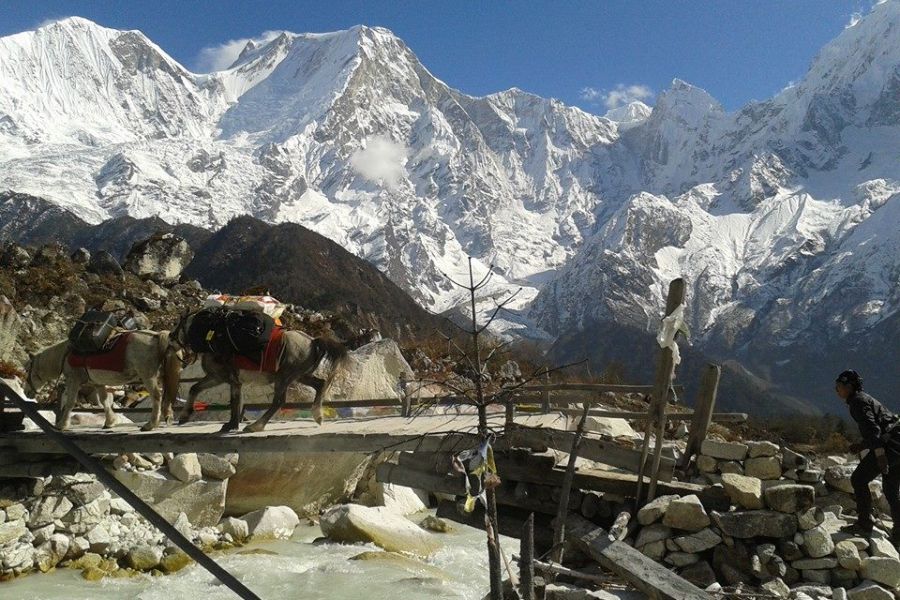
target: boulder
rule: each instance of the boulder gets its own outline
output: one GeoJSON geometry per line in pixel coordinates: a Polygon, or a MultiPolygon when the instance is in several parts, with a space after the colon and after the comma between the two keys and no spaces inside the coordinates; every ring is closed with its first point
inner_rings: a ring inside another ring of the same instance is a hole
{"type": "Polygon", "coordinates": [[[183,271],[192,260],[194,254],[187,242],[183,239],[170,233],[165,233],[137,243],[130,250],[125,260],[125,269],[144,279],[149,279],[157,283],[171,283],[177,281],[183,271]]]}
{"type": "Polygon", "coordinates": [[[869,581],[864,581],[858,586],[848,591],[847,596],[849,600],[894,600],[894,595],[889,591],[880,586],[876,583],[869,581]]]}
{"type": "Polygon", "coordinates": [[[834,466],[826,469],[824,477],[827,484],[831,487],[839,491],[851,494],[854,492],[850,478],[855,468],[854,466],[834,466]]]}
{"type": "Polygon", "coordinates": [[[882,557],[869,557],[862,561],[861,574],[863,578],[882,584],[890,588],[896,588],[900,587],[900,560],[894,558],[882,557]]]}
{"type": "Polygon", "coordinates": [[[876,557],[882,557],[900,559],[900,553],[898,553],[897,547],[892,544],[890,540],[877,534],[869,538],[869,554],[876,557]]]}
{"type": "Polygon", "coordinates": [[[147,502],[169,522],[174,522],[181,512],[185,513],[189,521],[196,527],[215,526],[220,520],[224,510],[228,482],[203,480],[185,483],[160,471],[137,472],[133,471],[113,471],[114,476],[141,498],[147,502]]]}
{"type": "Polygon", "coordinates": [[[718,463],[718,471],[722,474],[733,474],[744,475],[744,468],[740,462],[734,461],[723,461],[718,463]]]}
{"type": "Polygon", "coordinates": [[[696,462],[698,470],[702,473],[715,473],[718,469],[718,462],[715,458],[701,454],[697,456],[696,462]]]}
{"type": "MultiPolygon", "coordinates": [[[[635,432],[626,419],[615,418],[588,416],[584,427],[585,431],[589,431],[597,433],[604,437],[615,438],[621,437],[632,438],[636,436],[635,432]]],[[[571,431],[577,429],[578,421],[573,419],[568,422],[568,427],[571,431]]]]}
{"type": "Polygon", "coordinates": [[[729,473],[722,476],[722,483],[733,504],[743,508],[752,510],[764,508],[762,483],[759,478],[729,473]]]}
{"type": "Polygon", "coordinates": [[[648,543],[638,548],[638,550],[646,556],[656,561],[662,561],[667,551],[666,543],[665,539],[648,543]]]}
{"type": "Polygon", "coordinates": [[[722,538],[714,531],[710,528],[705,528],[697,532],[687,536],[676,537],[674,540],[675,544],[684,552],[689,553],[700,553],[715,547],[722,542],[722,538]]]}
{"type": "Polygon", "coordinates": [[[8,268],[12,270],[18,270],[26,267],[31,263],[32,258],[27,250],[23,247],[13,242],[9,242],[0,249],[0,266],[8,268]]]}
{"type": "Polygon", "coordinates": [[[855,571],[858,571],[862,565],[862,562],[859,550],[853,542],[848,540],[844,540],[836,543],[834,552],[841,567],[855,571]]]}
{"type": "Polygon", "coordinates": [[[663,518],[663,524],[672,528],[690,531],[698,531],[706,527],[710,524],[710,519],[702,505],[697,495],[689,495],[672,501],[669,505],[663,518]]]}
{"type": "Polygon", "coordinates": [[[137,571],[149,571],[157,567],[160,563],[163,553],[161,548],[155,546],[141,545],[130,550],[126,556],[126,561],[129,567],[137,571]]]}
{"type": "Polygon", "coordinates": [[[837,567],[839,561],[834,557],[824,557],[820,558],[807,558],[794,561],[790,564],[794,568],[802,571],[809,570],[814,570],[833,569],[837,567]]]}
{"type": "Polygon", "coordinates": [[[164,572],[169,574],[177,572],[190,565],[193,561],[188,555],[182,552],[177,552],[163,556],[160,562],[160,567],[164,572]]]}
{"type": "Polygon", "coordinates": [[[82,506],[94,501],[102,495],[105,490],[105,486],[99,482],[91,475],[83,473],[79,473],[71,476],[65,475],[54,478],[49,488],[63,492],[75,506],[82,506]]]}
{"type": "Polygon", "coordinates": [[[104,519],[109,513],[109,500],[102,496],[87,504],[73,509],[60,519],[62,525],[59,529],[76,535],[83,535],[92,529],[104,519]]]}
{"type": "Polygon", "coordinates": [[[775,480],[780,478],[782,473],[781,462],[777,457],[759,457],[745,460],[745,475],[755,477],[764,480],[775,480]]]}
{"type": "Polygon", "coordinates": [[[433,515],[429,515],[422,520],[419,524],[419,526],[426,530],[438,533],[447,533],[453,530],[449,522],[433,515]]]}
{"type": "Polygon", "coordinates": [[[818,558],[826,556],[832,553],[835,549],[835,545],[830,534],[823,524],[803,533],[803,548],[806,554],[813,558],[818,558]]]}
{"type": "Polygon", "coordinates": [[[0,546],[17,540],[26,534],[28,530],[24,520],[18,520],[14,521],[10,521],[0,524],[0,546]]]}
{"type": "Polygon", "coordinates": [[[799,528],[803,531],[811,529],[821,524],[825,521],[825,514],[823,510],[817,507],[812,507],[798,514],[798,522],[799,528]]]}
{"type": "Polygon", "coordinates": [[[112,254],[104,250],[100,250],[92,253],[86,267],[86,271],[102,276],[109,276],[120,280],[124,280],[124,271],[119,263],[112,254]]]}
{"type": "Polygon", "coordinates": [[[665,558],[665,562],[677,568],[691,565],[699,562],[700,556],[696,554],[675,551],[677,552],[670,552],[665,558]]]}
{"type": "Polygon", "coordinates": [[[811,486],[792,484],[787,484],[768,487],[765,491],[765,496],[766,502],[771,509],[781,512],[788,513],[799,513],[808,509],[814,506],[815,498],[815,489],[811,486]]]}
{"type": "Polygon", "coordinates": [[[320,510],[353,493],[371,461],[369,455],[340,452],[300,454],[292,453],[242,453],[236,467],[236,472],[227,482],[226,510],[228,514],[242,514],[273,505],[287,505],[300,515],[318,515],[320,510]]]}
{"type": "Polygon", "coordinates": [[[233,539],[240,542],[248,538],[250,534],[248,524],[245,520],[232,517],[227,517],[221,521],[218,527],[223,533],[231,535],[233,539]]]}
{"type": "Polygon", "coordinates": [[[701,449],[701,454],[722,460],[731,460],[742,461],[747,457],[748,451],[748,445],[741,443],[733,443],[707,439],[702,442],[701,449]]]}
{"type": "Polygon", "coordinates": [[[782,579],[776,578],[760,585],[762,590],[772,596],[779,598],[789,598],[791,591],[782,579]]]}
{"type": "Polygon", "coordinates": [[[29,520],[29,527],[34,528],[41,527],[60,519],[69,513],[73,506],[72,502],[64,495],[47,495],[38,499],[32,507],[29,520]]]}
{"type": "Polygon", "coordinates": [[[750,441],[745,444],[748,446],[748,458],[767,457],[773,457],[777,455],[779,450],[779,446],[773,442],[765,441],[750,441]]]}
{"type": "Polygon", "coordinates": [[[643,526],[646,526],[654,523],[662,518],[671,502],[680,497],[676,495],[666,495],[660,496],[651,501],[646,504],[638,511],[637,516],[638,523],[643,526]]]}
{"type": "Polygon", "coordinates": [[[407,552],[424,556],[430,555],[439,549],[440,545],[431,534],[403,518],[382,507],[366,507],[359,505],[349,504],[335,506],[327,510],[321,517],[320,523],[323,533],[331,540],[346,543],[373,543],[388,551],[407,552]]]}
{"type": "Polygon", "coordinates": [[[112,538],[106,526],[102,522],[91,529],[85,536],[85,538],[89,544],[90,551],[101,555],[106,553],[109,547],[112,542],[112,538]]]}
{"type": "Polygon", "coordinates": [[[786,448],[782,448],[782,458],[781,462],[783,470],[792,470],[803,471],[808,465],[808,460],[805,456],[785,447],[786,448]]]}
{"type": "Polygon", "coordinates": [[[375,499],[377,504],[386,508],[402,516],[408,515],[423,511],[428,508],[427,499],[428,501],[427,492],[412,489],[407,487],[394,484],[377,482],[375,486],[375,499]]]}
{"type": "Polygon", "coordinates": [[[759,537],[775,538],[780,539],[791,538],[797,531],[797,519],[792,515],[771,511],[760,510],[758,511],[740,511],[725,513],[713,512],[713,518],[721,531],[728,536],[741,539],[747,539],[759,537]]]}
{"type": "Polygon", "coordinates": [[[660,523],[656,523],[649,526],[642,528],[637,535],[634,546],[640,549],[640,547],[660,541],[664,541],[672,537],[672,529],[660,523]]]}
{"type": "Polygon", "coordinates": [[[203,477],[210,479],[224,480],[229,478],[236,473],[236,467],[228,460],[215,454],[201,453],[196,455],[203,477]]]}
{"type": "Polygon", "coordinates": [[[716,582],[716,575],[709,563],[704,560],[700,561],[680,571],[680,576],[702,589],[716,582]]]}
{"type": "Polygon", "coordinates": [[[285,539],[290,538],[299,522],[298,515],[288,506],[274,506],[244,514],[241,518],[247,524],[250,537],[255,539],[264,538],[278,538],[285,539]]]}
{"type": "Polygon", "coordinates": [[[202,479],[202,469],[196,453],[183,453],[175,456],[168,464],[169,472],[180,481],[187,483],[191,483],[202,479]]]}
{"type": "Polygon", "coordinates": [[[365,345],[348,353],[342,369],[338,370],[329,387],[325,399],[333,404],[335,408],[340,409],[340,400],[354,400],[376,398],[398,398],[398,404],[402,397],[401,390],[401,382],[412,381],[415,376],[396,342],[390,339],[383,339],[365,345]]]}

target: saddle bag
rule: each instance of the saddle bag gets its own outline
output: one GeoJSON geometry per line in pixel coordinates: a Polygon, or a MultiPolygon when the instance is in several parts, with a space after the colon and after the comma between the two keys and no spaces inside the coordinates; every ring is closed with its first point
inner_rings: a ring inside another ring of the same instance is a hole
{"type": "Polygon", "coordinates": [[[89,310],[78,319],[69,333],[69,348],[77,354],[88,354],[102,352],[117,324],[116,316],[108,312],[96,310],[89,310]]]}
{"type": "Polygon", "coordinates": [[[186,336],[188,346],[195,352],[206,352],[224,356],[244,356],[258,361],[268,342],[274,327],[274,320],[266,314],[260,312],[230,309],[225,307],[204,308],[194,314],[186,336]]]}

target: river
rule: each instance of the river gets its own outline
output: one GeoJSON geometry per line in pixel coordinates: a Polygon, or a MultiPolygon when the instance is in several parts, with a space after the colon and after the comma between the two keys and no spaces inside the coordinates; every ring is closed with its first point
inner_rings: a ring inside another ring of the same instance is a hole
{"type": "MultiPolygon", "coordinates": [[[[488,583],[485,532],[454,524],[454,530],[446,534],[436,534],[444,544],[443,548],[426,562],[411,561],[348,560],[362,552],[379,550],[374,546],[313,543],[321,534],[319,527],[300,524],[290,540],[254,544],[216,557],[218,561],[264,600],[363,599],[367,600],[432,599],[454,599],[479,600],[487,592],[488,583]]],[[[34,574],[0,585],[0,597],[4,600],[104,600],[108,599],[173,600],[225,599],[234,596],[202,568],[193,565],[176,574],[163,577],[142,576],[126,579],[105,579],[99,582],[84,581],[79,571],[62,568],[47,574],[34,574]]],[[[507,557],[518,550],[518,540],[503,538],[502,544],[507,557]]]]}

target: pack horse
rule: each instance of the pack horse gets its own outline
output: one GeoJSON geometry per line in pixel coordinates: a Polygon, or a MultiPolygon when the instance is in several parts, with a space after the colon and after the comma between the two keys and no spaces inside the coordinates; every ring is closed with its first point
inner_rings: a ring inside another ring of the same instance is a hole
{"type": "Polygon", "coordinates": [[[159,427],[161,418],[170,419],[180,377],[181,364],[177,348],[169,344],[169,331],[122,330],[115,327],[109,314],[88,311],[79,321],[68,339],[41,350],[30,358],[24,392],[33,398],[41,388],[63,376],[64,390],[60,397],[56,420],[57,429],[69,429],[71,415],[80,391],[85,387],[90,389],[89,397],[99,400],[105,411],[104,429],[112,428],[115,421],[111,396],[106,387],[140,384],[146,389],[152,400],[151,419],[142,428],[143,432],[159,427]]]}
{"type": "Polygon", "coordinates": [[[189,397],[178,424],[188,423],[193,412],[195,400],[200,393],[221,384],[230,385],[230,419],[221,428],[222,433],[239,428],[243,413],[242,385],[266,385],[275,387],[272,403],[263,415],[243,430],[250,432],[262,431],[273,416],[285,403],[289,387],[296,382],[311,387],[315,392],[312,414],[317,423],[322,424],[322,404],[329,387],[347,355],[347,348],[340,343],[324,338],[314,338],[300,331],[281,329],[270,316],[261,312],[215,307],[200,310],[183,317],[172,333],[173,342],[199,356],[205,376],[190,388],[189,397]]]}

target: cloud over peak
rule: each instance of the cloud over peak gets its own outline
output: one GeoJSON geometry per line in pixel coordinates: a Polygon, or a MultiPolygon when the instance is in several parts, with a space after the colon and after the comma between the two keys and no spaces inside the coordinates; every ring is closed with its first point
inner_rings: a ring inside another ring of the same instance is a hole
{"type": "Polygon", "coordinates": [[[602,105],[611,110],[628,104],[635,101],[645,102],[653,97],[653,91],[649,86],[642,84],[629,84],[619,83],[611,89],[603,89],[591,87],[586,87],[581,90],[580,97],[584,100],[593,104],[602,105]]]}

